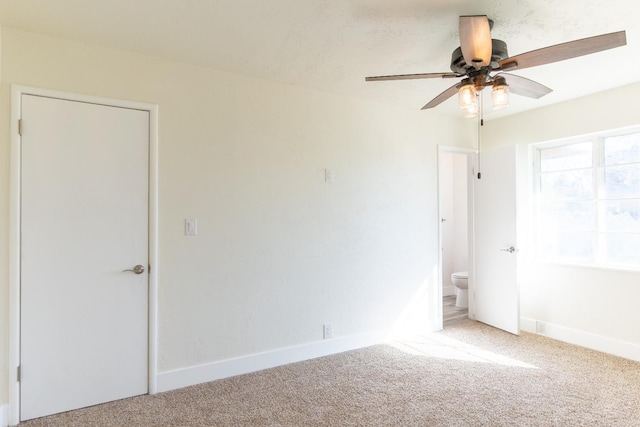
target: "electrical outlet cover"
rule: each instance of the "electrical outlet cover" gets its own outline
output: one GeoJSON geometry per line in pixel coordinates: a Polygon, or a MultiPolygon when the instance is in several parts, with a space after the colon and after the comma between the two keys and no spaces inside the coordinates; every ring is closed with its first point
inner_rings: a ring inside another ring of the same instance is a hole
{"type": "Polygon", "coordinates": [[[328,323],[323,325],[323,338],[326,339],[330,339],[333,337],[332,324],[328,323]]]}

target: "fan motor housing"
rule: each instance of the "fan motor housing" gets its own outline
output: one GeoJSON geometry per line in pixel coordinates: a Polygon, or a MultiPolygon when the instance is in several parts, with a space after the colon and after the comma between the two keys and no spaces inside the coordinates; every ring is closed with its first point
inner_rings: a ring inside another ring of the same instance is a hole
{"type": "MultiPolygon", "coordinates": [[[[472,65],[467,64],[462,53],[461,47],[459,47],[453,51],[450,68],[454,72],[462,75],[466,75],[477,69],[472,65]]],[[[492,39],[492,55],[489,67],[493,69],[497,68],[500,61],[509,57],[507,49],[507,44],[503,41],[496,39],[492,39]]]]}

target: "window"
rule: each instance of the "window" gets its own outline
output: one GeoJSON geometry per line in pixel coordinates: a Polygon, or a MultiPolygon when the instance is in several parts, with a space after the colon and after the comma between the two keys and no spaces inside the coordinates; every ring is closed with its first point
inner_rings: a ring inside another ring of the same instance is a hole
{"type": "Polygon", "coordinates": [[[601,135],[536,146],[534,174],[536,209],[535,232],[537,257],[547,260],[603,266],[640,269],[640,129],[633,132],[601,135]]]}

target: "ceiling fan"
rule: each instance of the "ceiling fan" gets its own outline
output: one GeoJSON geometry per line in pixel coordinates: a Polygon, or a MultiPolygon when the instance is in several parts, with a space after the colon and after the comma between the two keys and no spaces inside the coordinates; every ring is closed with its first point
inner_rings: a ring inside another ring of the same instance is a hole
{"type": "Polygon", "coordinates": [[[507,51],[507,44],[503,41],[491,38],[491,29],[494,23],[484,15],[459,16],[459,28],[460,46],[453,51],[450,68],[452,72],[409,74],[365,77],[366,81],[398,80],[432,78],[464,78],[431,100],[422,109],[433,108],[458,93],[460,105],[468,118],[477,115],[478,104],[476,95],[486,87],[493,86],[492,97],[494,108],[502,108],[508,104],[509,91],[515,94],[537,99],[551,92],[550,88],[524,77],[506,73],[504,71],[518,70],[560,61],[626,45],[626,32],[622,31],[581,39],[546,47],[510,57],[507,51]]]}

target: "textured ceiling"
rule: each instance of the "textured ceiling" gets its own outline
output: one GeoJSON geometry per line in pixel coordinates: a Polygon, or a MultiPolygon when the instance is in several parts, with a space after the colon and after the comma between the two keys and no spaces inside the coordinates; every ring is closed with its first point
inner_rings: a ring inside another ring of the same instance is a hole
{"type": "MultiPolygon", "coordinates": [[[[364,82],[364,76],[375,75],[449,71],[451,53],[458,45],[458,15],[485,14],[495,21],[491,36],[507,42],[510,55],[581,38],[622,30],[627,30],[627,46],[583,57],[515,72],[552,88],[554,92],[537,101],[512,95],[510,108],[498,112],[486,111],[487,119],[546,105],[638,81],[640,74],[636,69],[640,62],[640,3],[633,0],[258,0],[0,0],[0,24],[28,30],[200,65],[302,87],[391,104],[417,110],[456,81],[438,79],[382,82],[364,82]]],[[[436,108],[446,113],[461,115],[453,98],[436,108]]]]}

